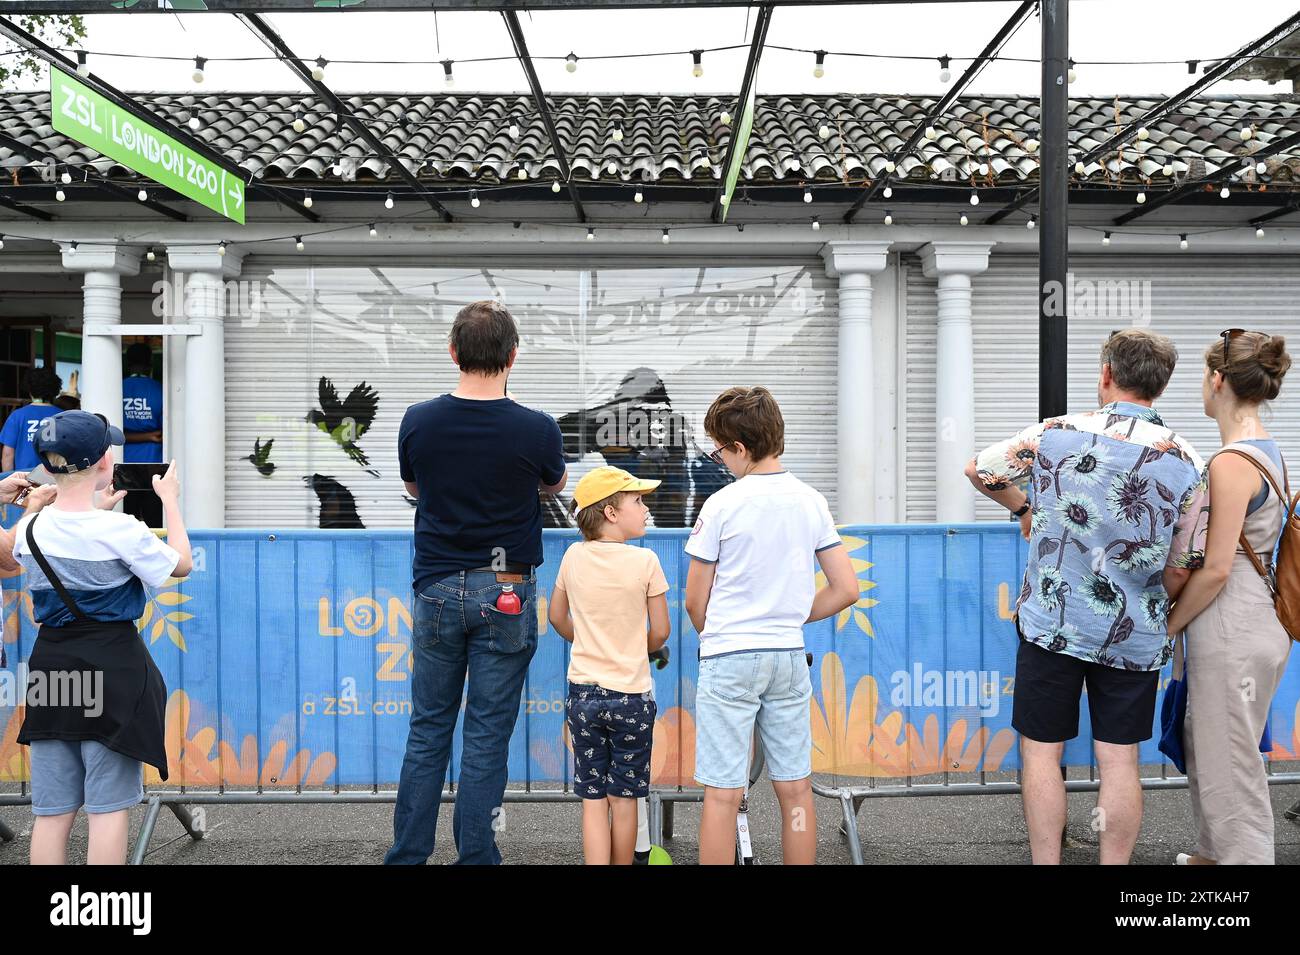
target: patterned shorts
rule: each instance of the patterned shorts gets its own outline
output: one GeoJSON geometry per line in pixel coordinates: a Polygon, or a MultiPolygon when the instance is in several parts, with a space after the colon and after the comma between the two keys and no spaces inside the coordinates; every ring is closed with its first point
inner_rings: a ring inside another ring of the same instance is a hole
{"type": "Polygon", "coordinates": [[[657,709],[652,693],[623,693],[605,689],[597,685],[569,683],[566,704],[567,718],[575,759],[574,787],[577,794],[584,799],[602,799],[607,796],[627,798],[646,797],[649,791],[651,742],[657,709]]]}

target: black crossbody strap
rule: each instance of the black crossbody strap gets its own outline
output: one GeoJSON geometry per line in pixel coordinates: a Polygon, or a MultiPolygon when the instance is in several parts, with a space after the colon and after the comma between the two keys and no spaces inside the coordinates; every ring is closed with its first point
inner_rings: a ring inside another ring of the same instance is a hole
{"type": "Polygon", "coordinates": [[[90,618],[84,613],[75,601],[61,580],[56,574],[36,543],[34,536],[33,528],[38,515],[34,515],[28,523],[25,536],[28,547],[41,569],[65,605],[78,622],[89,622],[90,618]]]}

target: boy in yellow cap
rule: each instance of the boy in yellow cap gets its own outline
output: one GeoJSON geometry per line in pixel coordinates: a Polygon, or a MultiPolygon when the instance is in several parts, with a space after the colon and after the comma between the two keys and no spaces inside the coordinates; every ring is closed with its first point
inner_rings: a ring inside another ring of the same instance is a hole
{"type": "Polygon", "coordinates": [[[575,756],[574,789],[583,800],[583,847],[586,864],[632,864],[637,833],[637,799],[648,795],[651,743],[656,713],[648,655],[664,646],[670,631],[666,579],[654,550],[627,544],[645,534],[648,509],[640,498],[660,486],[659,480],[640,480],[622,469],[604,466],[593,469],[580,480],[574,492],[578,525],[584,539],[570,546],[562,559],[549,605],[549,622],[556,632],[573,643],[568,674],[566,717],[575,756]]]}

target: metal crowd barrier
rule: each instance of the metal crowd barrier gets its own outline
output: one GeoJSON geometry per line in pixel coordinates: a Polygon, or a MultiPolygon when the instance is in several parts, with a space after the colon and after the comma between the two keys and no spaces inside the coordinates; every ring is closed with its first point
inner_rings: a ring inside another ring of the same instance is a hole
{"type": "MultiPolygon", "coordinates": [[[[141,862],[164,805],[193,837],[202,837],[190,808],[217,805],[393,802],[409,719],[411,534],[402,531],[226,530],[191,532],[196,571],[152,594],[139,626],[168,685],[167,735],[170,779],[164,784],[148,770],[145,820],[131,857],[141,862]]],[[[1024,565],[1024,543],[1010,524],[854,526],[840,528],[859,579],[860,600],[845,612],[804,629],[813,655],[814,792],[838,804],[852,860],[864,861],[856,816],[865,801],[888,796],[1015,794],[1018,752],[1010,721],[1016,639],[1010,618],[1024,565]]],[[[508,803],[578,801],[571,791],[572,756],[564,732],[563,704],[569,645],[546,627],[545,601],[572,531],[546,531],[538,585],[539,645],[529,672],[510,749],[508,803]]],[[[658,706],[649,807],[652,831],[671,836],[675,803],[703,798],[694,784],[694,704],[699,638],[683,608],[685,531],[655,530],[639,543],[657,553],[670,586],[671,664],[653,675],[658,706]]],[[[1292,665],[1273,705],[1274,761],[1300,759],[1300,666],[1292,665]]],[[[0,793],[0,805],[27,804],[25,749],[15,744],[19,713],[0,699],[0,785],[18,783],[18,792],[0,793]]],[[[4,638],[12,666],[27,659],[36,630],[20,578],[4,582],[4,638]]],[[[1082,735],[1064,748],[1067,765],[1090,768],[1088,780],[1070,780],[1070,791],[1096,790],[1085,704],[1082,735]]],[[[1140,750],[1143,764],[1161,764],[1160,775],[1143,780],[1147,789],[1181,788],[1186,781],[1170,775],[1152,741],[1140,750]]],[[[454,799],[460,754],[454,742],[445,800],[454,799]]],[[[1274,772],[1272,784],[1300,784],[1300,772],[1274,772]]]]}

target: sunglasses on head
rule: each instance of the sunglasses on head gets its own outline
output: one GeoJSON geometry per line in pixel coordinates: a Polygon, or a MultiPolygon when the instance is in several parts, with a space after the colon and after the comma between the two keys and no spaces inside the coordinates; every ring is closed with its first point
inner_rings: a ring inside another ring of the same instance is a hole
{"type": "Polygon", "coordinates": [[[1233,328],[1220,331],[1220,336],[1223,340],[1223,370],[1226,371],[1229,365],[1229,345],[1230,341],[1241,335],[1245,334],[1247,330],[1240,328],[1233,328]]]}

